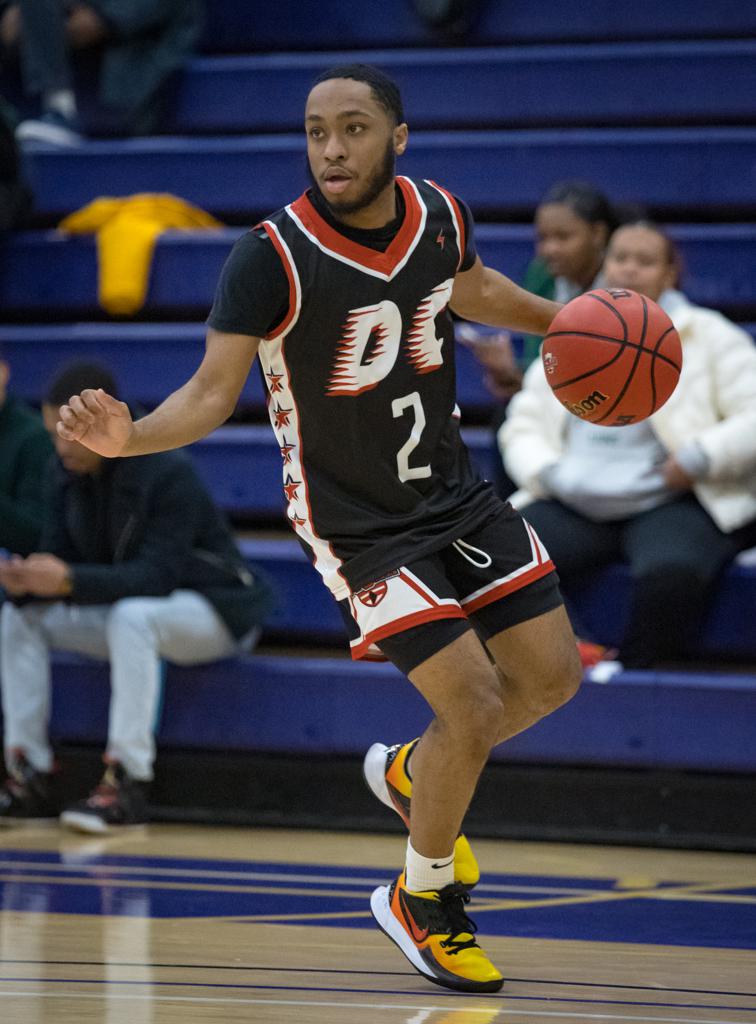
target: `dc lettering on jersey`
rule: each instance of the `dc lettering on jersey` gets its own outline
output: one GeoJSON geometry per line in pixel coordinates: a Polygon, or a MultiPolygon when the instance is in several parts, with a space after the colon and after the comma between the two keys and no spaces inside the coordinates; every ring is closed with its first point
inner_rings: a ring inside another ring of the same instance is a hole
{"type": "MultiPolygon", "coordinates": [[[[345,323],[344,332],[336,348],[336,355],[327,393],[332,396],[358,395],[372,389],[390,373],[396,361],[402,341],[403,327],[401,314],[396,302],[385,300],[373,305],[350,310],[345,323]]],[[[405,341],[409,360],[418,374],[424,374],[439,368],[443,363],[443,339],[436,336],[435,317],[446,307],[451,296],[453,281],[450,277],[421,301],[409,325],[405,341]]]]}

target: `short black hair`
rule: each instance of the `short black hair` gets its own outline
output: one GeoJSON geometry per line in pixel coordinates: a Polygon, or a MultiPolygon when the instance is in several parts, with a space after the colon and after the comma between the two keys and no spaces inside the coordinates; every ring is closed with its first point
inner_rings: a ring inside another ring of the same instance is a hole
{"type": "Polygon", "coordinates": [[[117,399],[118,397],[116,381],[111,371],[101,364],[84,361],[75,361],[63,366],[49,383],[43,399],[44,404],[59,406],[67,403],[70,397],[77,394],[86,389],[96,389],[101,388],[117,399]]]}
{"type": "Polygon", "coordinates": [[[579,219],[591,224],[600,223],[606,224],[610,232],[618,225],[618,218],[607,197],[595,186],[589,182],[580,180],[568,180],[554,183],[541,199],[538,205],[555,204],[563,204],[569,207],[579,219]]]}
{"type": "Polygon", "coordinates": [[[342,65],[336,65],[320,73],[313,82],[312,87],[329,80],[341,78],[367,83],[375,99],[394,120],[397,125],[404,122],[404,110],[400,90],[396,83],[386,74],[375,66],[361,63],[354,63],[342,65]]]}

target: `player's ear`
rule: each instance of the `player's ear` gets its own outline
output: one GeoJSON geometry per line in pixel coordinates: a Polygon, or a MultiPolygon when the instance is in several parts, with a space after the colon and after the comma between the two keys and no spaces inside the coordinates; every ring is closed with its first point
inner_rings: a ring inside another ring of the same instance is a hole
{"type": "Polygon", "coordinates": [[[396,126],[393,133],[394,139],[394,151],[397,156],[402,155],[406,150],[408,142],[408,127],[406,123],[401,124],[396,126]]]}

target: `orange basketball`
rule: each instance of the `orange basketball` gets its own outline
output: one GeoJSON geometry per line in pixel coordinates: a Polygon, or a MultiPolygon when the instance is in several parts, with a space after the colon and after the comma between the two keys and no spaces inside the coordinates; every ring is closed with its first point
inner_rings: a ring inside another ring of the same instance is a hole
{"type": "Polygon", "coordinates": [[[542,346],[542,358],[547,380],[556,397],[573,414],[587,421],[607,426],[622,426],[644,420],[661,407],[674,391],[681,371],[682,351],[679,335],[667,314],[651,299],[627,289],[597,289],[578,296],[563,307],[553,320],[542,346]]]}

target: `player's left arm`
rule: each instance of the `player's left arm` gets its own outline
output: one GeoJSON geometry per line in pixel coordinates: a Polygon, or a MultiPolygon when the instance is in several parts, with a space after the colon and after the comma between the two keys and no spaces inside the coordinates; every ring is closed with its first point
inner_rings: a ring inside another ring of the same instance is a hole
{"type": "Polygon", "coordinates": [[[545,335],[556,313],[562,308],[560,304],[535,295],[520,287],[501,273],[483,264],[478,256],[469,270],[458,273],[455,279],[450,304],[451,309],[463,318],[485,324],[537,335],[545,335]]]}

